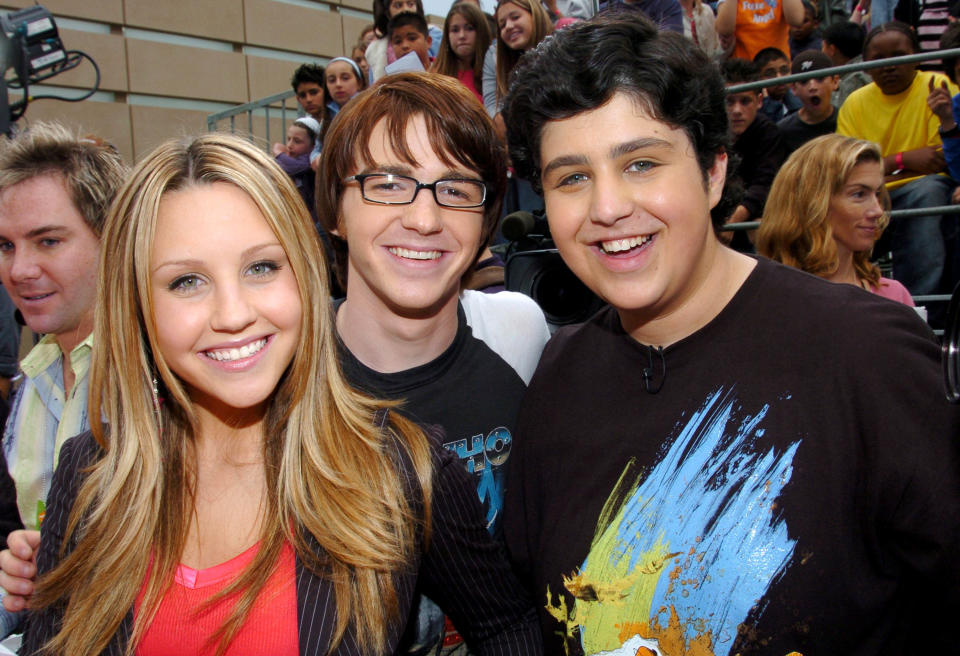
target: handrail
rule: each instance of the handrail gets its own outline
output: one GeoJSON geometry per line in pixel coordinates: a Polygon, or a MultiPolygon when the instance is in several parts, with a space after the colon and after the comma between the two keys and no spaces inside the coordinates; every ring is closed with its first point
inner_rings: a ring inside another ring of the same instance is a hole
{"type": "Polygon", "coordinates": [[[940,59],[946,57],[960,57],[960,48],[949,49],[919,53],[891,58],[860,62],[853,64],[846,64],[834,67],[751,82],[738,84],[727,87],[727,93],[738,93],[772,86],[776,86],[855,71],[940,59]]]}
{"type": "Polygon", "coordinates": [[[252,141],[254,136],[253,119],[255,113],[264,117],[265,129],[265,149],[269,152],[271,142],[270,135],[270,113],[273,105],[280,103],[280,120],[284,125],[287,120],[286,116],[288,111],[294,111],[294,118],[304,115],[299,105],[293,110],[288,110],[286,101],[296,95],[292,89],[286,91],[240,105],[230,109],[211,114],[207,118],[207,126],[209,131],[214,131],[218,129],[218,122],[230,119],[230,133],[236,133],[236,117],[243,114],[247,114],[247,135],[252,141]]]}
{"type": "MultiPolygon", "coordinates": [[[[890,211],[888,214],[891,219],[896,218],[913,218],[921,216],[951,214],[960,214],[960,205],[950,205],[946,206],[919,208],[914,208],[890,211]]],[[[725,224],[719,228],[722,231],[743,231],[756,229],[760,226],[761,220],[756,221],[729,223],[725,224]]]]}
{"type": "MultiPolygon", "coordinates": [[[[933,51],[839,66],[780,77],[733,85],[726,88],[727,93],[736,93],[797,82],[855,71],[940,59],[946,57],[960,57],[960,48],[933,51]]],[[[247,113],[247,133],[253,138],[253,114],[262,110],[265,120],[266,143],[268,149],[270,141],[269,135],[270,131],[269,116],[272,104],[281,103],[281,121],[286,122],[286,100],[295,95],[293,89],[240,105],[227,110],[211,114],[207,118],[207,126],[210,131],[216,130],[220,121],[230,119],[230,132],[236,132],[236,116],[247,113]]],[[[297,106],[297,116],[303,115],[302,110],[297,106]]]]}

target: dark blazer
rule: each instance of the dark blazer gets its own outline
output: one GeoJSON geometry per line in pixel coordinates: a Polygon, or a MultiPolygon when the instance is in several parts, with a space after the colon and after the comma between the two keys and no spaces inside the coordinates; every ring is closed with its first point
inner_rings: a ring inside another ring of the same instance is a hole
{"type": "MultiPolygon", "coordinates": [[[[542,645],[532,602],[510,570],[501,545],[489,536],[475,490],[475,483],[449,452],[438,446],[434,448],[433,524],[429,549],[419,549],[418,560],[394,576],[402,620],[389,627],[387,654],[402,652],[401,640],[413,598],[420,591],[435,601],[449,615],[475,654],[499,655],[541,654],[542,645]]],[[[40,575],[54,567],[85,467],[94,462],[102,452],[89,432],[68,440],[63,447],[48,501],[37,564],[40,575]]],[[[328,653],[337,610],[332,585],[325,577],[312,571],[296,558],[296,581],[300,656],[321,656],[328,653]]],[[[54,606],[28,615],[21,654],[33,654],[57,631],[64,609],[54,606]]],[[[121,656],[132,632],[133,615],[132,609],[103,654],[121,656]]],[[[362,652],[350,627],[332,654],[347,656],[370,656],[362,652]]],[[[397,449],[397,461],[410,482],[414,480],[409,462],[397,449]]],[[[71,537],[68,552],[75,548],[75,539],[71,537]]],[[[317,554],[321,546],[313,542],[317,554]]]]}

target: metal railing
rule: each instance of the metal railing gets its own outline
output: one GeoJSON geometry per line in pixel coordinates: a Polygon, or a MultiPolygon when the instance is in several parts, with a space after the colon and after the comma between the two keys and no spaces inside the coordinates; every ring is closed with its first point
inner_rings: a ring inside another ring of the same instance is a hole
{"type": "MultiPolygon", "coordinates": [[[[898,210],[893,210],[888,213],[891,219],[900,218],[909,218],[932,215],[955,214],[960,214],[960,205],[944,206],[898,210]]],[[[728,223],[718,228],[722,231],[744,231],[756,229],[760,226],[761,220],[746,222],[728,223]]]]}
{"type": "Polygon", "coordinates": [[[835,75],[841,75],[845,73],[876,68],[941,59],[945,57],[960,57],[960,48],[943,50],[930,51],[886,59],[882,59],[849,64],[823,69],[734,85],[727,87],[727,93],[736,93],[765,88],[769,86],[780,86],[786,84],[835,75]]]}
{"type": "Polygon", "coordinates": [[[286,129],[287,116],[289,112],[292,121],[304,114],[298,103],[294,103],[294,107],[288,110],[288,101],[296,95],[292,89],[207,116],[207,126],[209,131],[224,129],[219,125],[221,121],[229,120],[229,131],[235,134],[237,130],[237,118],[246,115],[246,134],[251,140],[255,140],[254,118],[263,119],[264,125],[263,141],[268,152],[271,144],[270,131],[271,112],[278,113],[282,127],[282,131],[286,129]]]}

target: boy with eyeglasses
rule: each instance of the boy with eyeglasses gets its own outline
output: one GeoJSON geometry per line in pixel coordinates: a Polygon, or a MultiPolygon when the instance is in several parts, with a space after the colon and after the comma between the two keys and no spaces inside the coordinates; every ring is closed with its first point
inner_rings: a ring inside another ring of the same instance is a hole
{"type": "MultiPolygon", "coordinates": [[[[379,397],[404,401],[399,410],[422,424],[476,476],[478,497],[485,510],[490,532],[499,534],[505,476],[520,400],[550,333],[540,308],[528,297],[510,292],[488,294],[462,289],[462,281],[473,268],[497,227],[505,181],[506,155],[483,108],[456,79],[428,73],[390,75],[372,89],[354,98],[328,133],[318,177],[323,180],[317,191],[318,213],[333,241],[336,271],[346,291],[345,300],[336,307],[336,323],[342,346],[340,362],[353,383],[379,397]]],[[[409,653],[427,653],[441,637],[443,614],[430,603],[422,603],[409,653]]],[[[463,644],[457,634],[449,634],[444,652],[463,644]]]]}

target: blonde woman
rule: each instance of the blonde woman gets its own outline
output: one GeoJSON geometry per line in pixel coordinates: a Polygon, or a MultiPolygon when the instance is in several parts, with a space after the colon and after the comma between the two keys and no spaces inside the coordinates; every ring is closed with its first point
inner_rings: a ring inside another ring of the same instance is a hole
{"type": "Polygon", "coordinates": [[[469,476],[410,422],[346,385],[338,365],[324,259],[308,215],[288,177],[270,159],[243,139],[218,134],[164,144],[142,161],[114,204],[104,230],[91,383],[92,432],[67,441],[53,482],[38,560],[40,575],[22,653],[149,655],[169,652],[201,654],[388,654],[397,651],[416,585],[427,586],[481,653],[529,653],[530,610],[498,550],[488,538],[469,476]]]}
{"type": "Polygon", "coordinates": [[[897,281],[881,277],[879,268],[869,260],[873,246],[888,223],[889,199],[884,185],[883,160],[878,146],[871,142],[834,134],[822,136],[803,145],[784,163],[773,182],[757,237],[757,251],[775,260],[832,281],[852,284],[874,293],[913,306],[909,292],[897,281]]]}
{"type": "Polygon", "coordinates": [[[501,129],[503,125],[500,110],[509,87],[509,76],[524,52],[535,47],[547,36],[553,32],[553,27],[547,12],[538,0],[501,0],[497,6],[495,16],[499,30],[495,43],[491,45],[486,54],[483,69],[483,91],[484,104],[489,114],[501,129]]]}

